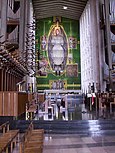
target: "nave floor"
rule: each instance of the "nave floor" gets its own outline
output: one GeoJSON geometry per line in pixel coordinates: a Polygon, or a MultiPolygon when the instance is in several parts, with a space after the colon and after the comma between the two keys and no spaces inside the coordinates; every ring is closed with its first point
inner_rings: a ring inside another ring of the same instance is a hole
{"type": "Polygon", "coordinates": [[[60,135],[59,133],[58,135],[54,134],[53,135],[47,134],[49,135],[45,135],[44,146],[44,148],[43,153],[115,153],[115,135],[113,136],[105,136],[95,135],[90,137],[88,136],[84,136],[69,134],[60,135]]]}
{"type": "MultiPolygon", "coordinates": [[[[44,146],[43,153],[115,153],[115,135],[109,136],[111,135],[105,136],[100,135],[86,136],[75,134],[45,134],[44,141],[44,146]]],[[[15,153],[19,153],[19,144],[16,149],[12,152],[15,153]]]]}
{"type": "MultiPolygon", "coordinates": [[[[44,146],[43,153],[115,153],[115,130],[113,129],[111,130],[113,134],[107,133],[104,135],[102,130],[100,128],[100,133],[96,132],[94,134],[90,135],[70,134],[51,134],[49,133],[45,134],[44,141],[44,146]]],[[[34,120],[103,120],[105,121],[107,119],[112,120],[110,119],[115,119],[115,111],[114,107],[112,113],[111,114],[109,109],[102,109],[97,111],[93,110],[91,111],[82,104],[77,104],[79,105],[74,104],[68,109],[62,109],[61,112],[57,105],[55,105],[55,112],[52,118],[48,119],[48,113],[45,112],[45,108],[42,112],[42,108],[38,113],[36,113],[34,120]]],[[[18,152],[14,152],[12,153],[16,153],[18,152]]],[[[110,128],[112,125],[111,123],[110,128]]]]}

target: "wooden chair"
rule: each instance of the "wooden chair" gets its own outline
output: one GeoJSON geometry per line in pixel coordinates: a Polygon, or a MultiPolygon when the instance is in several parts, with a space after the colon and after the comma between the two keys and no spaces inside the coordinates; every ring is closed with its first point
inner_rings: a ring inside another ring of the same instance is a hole
{"type": "Polygon", "coordinates": [[[43,143],[44,135],[44,131],[43,129],[39,129],[35,130],[33,128],[33,123],[31,122],[27,130],[24,135],[23,140],[20,145],[20,153],[42,153],[43,149],[43,143]]]}
{"type": "Polygon", "coordinates": [[[0,131],[1,129],[2,133],[0,137],[0,153],[4,152],[5,150],[5,153],[8,153],[9,151],[8,149],[10,145],[10,151],[11,153],[13,149],[13,143],[15,147],[16,146],[17,140],[18,138],[19,140],[19,130],[10,130],[9,127],[9,122],[7,122],[5,123],[0,126],[0,131]]]}

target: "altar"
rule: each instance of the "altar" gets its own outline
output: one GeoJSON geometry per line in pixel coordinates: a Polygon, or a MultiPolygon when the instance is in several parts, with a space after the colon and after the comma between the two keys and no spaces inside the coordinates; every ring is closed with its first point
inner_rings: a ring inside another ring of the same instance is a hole
{"type": "Polygon", "coordinates": [[[44,92],[46,95],[51,94],[82,94],[81,90],[67,90],[61,89],[55,90],[57,89],[53,89],[51,90],[44,90],[44,92]]]}

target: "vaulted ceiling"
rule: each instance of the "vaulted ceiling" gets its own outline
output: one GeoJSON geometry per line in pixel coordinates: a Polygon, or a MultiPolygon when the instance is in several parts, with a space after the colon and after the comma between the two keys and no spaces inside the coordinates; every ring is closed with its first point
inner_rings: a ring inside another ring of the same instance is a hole
{"type": "Polygon", "coordinates": [[[80,17],[85,7],[88,0],[32,0],[34,9],[34,14],[35,12],[36,19],[40,19],[54,16],[60,16],[72,19],[79,20],[80,17]],[[65,10],[64,8],[65,6],[65,10]]]}

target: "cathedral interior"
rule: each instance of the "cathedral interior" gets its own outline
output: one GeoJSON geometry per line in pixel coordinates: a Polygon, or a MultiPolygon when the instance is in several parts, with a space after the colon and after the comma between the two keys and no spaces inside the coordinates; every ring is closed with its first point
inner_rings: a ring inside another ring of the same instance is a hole
{"type": "Polygon", "coordinates": [[[84,153],[115,153],[115,0],[0,0],[0,153],[84,153]]]}

